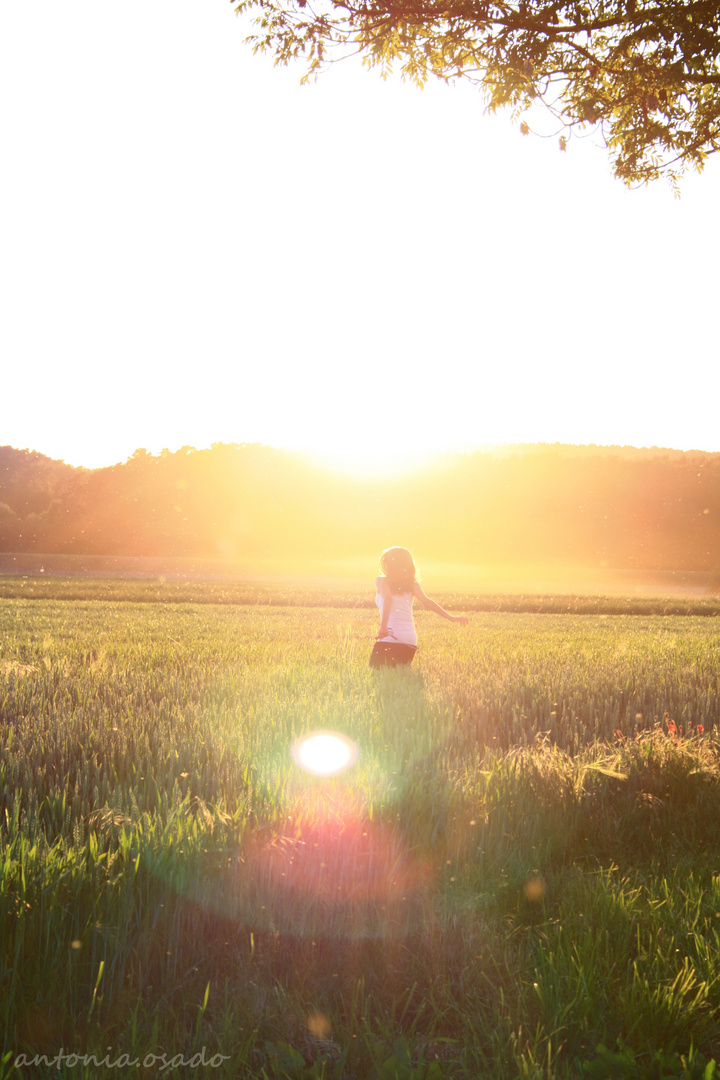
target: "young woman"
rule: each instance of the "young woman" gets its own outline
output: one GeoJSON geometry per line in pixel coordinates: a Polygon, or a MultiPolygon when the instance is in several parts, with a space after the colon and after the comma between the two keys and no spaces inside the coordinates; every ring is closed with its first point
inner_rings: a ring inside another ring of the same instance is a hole
{"type": "Polygon", "coordinates": [[[370,666],[374,668],[410,664],[415,653],[417,640],[412,611],[413,600],[417,599],[423,607],[440,615],[452,622],[468,625],[467,617],[451,615],[438,604],[427,597],[416,578],[416,570],[411,553],[403,547],[391,547],[382,553],[380,563],[382,574],[375,579],[377,593],[376,601],[381,613],[381,624],[370,659],[370,666]]]}

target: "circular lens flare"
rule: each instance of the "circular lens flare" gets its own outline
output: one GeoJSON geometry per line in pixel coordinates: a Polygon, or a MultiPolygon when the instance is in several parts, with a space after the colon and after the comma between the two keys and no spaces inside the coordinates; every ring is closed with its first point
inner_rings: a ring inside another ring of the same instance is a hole
{"type": "Polygon", "coordinates": [[[317,775],[331,776],[347,769],[357,760],[358,752],[356,744],[345,736],[329,731],[319,731],[299,738],[293,745],[292,754],[295,761],[301,768],[317,775]]]}

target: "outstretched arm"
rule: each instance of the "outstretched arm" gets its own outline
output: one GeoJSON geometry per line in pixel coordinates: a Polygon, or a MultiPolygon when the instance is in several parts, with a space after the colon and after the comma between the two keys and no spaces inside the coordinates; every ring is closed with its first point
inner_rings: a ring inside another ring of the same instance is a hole
{"type": "Polygon", "coordinates": [[[425,594],[418,582],[415,582],[413,590],[414,595],[421,605],[425,608],[439,615],[452,622],[458,623],[462,625],[468,625],[468,618],[463,616],[453,616],[425,594]]]}

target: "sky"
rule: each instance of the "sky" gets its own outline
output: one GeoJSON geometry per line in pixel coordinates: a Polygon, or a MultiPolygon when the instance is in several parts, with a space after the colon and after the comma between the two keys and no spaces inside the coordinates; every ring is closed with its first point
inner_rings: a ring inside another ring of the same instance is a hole
{"type": "Polygon", "coordinates": [[[607,152],[591,140],[573,140],[562,154],[556,138],[522,137],[509,114],[487,115],[476,88],[435,83],[422,90],[348,62],[301,87],[302,65],[279,69],[244,43],[249,29],[226,0],[71,0],[4,0],[0,8],[0,386],[0,442],[93,468],[124,461],[140,446],[153,453],[221,442],[257,442],[312,451],[343,466],[378,468],[431,452],[519,442],[595,443],[720,451],[717,319],[720,161],[684,179],[679,201],[665,182],[630,192],[612,177],[607,152]]]}

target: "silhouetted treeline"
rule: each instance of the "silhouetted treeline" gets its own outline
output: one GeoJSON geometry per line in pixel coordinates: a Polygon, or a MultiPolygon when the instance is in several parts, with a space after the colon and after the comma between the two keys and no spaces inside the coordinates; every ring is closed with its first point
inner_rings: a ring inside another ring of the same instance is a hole
{"type": "Polygon", "coordinates": [[[443,456],[419,472],[395,478],[361,480],[323,469],[298,454],[259,445],[216,444],[206,451],[187,448],[154,456],[141,449],[123,464],[98,470],[76,469],[33,452],[0,447],[0,550],[68,554],[222,557],[232,559],[365,556],[396,542],[410,546],[428,559],[472,563],[538,561],[643,569],[710,570],[720,562],[720,454],[635,449],[539,445],[443,456]]]}

